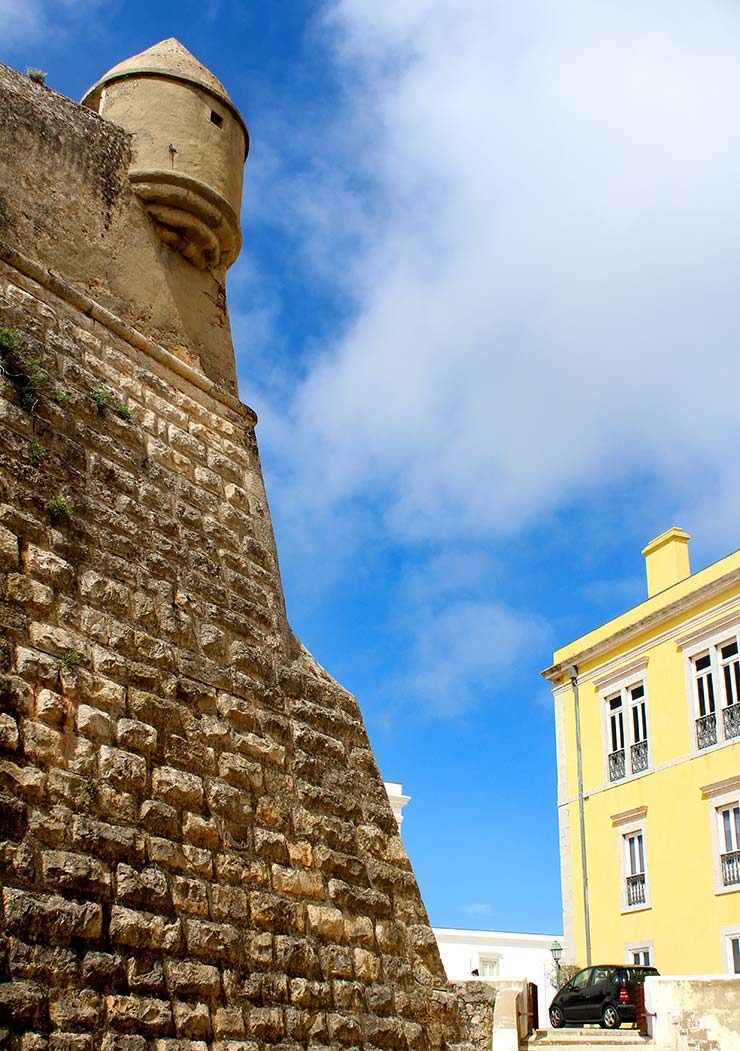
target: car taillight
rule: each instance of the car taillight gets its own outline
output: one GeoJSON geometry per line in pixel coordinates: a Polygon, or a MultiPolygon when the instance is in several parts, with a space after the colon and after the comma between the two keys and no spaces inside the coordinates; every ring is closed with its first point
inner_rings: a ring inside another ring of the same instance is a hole
{"type": "Polygon", "coordinates": [[[630,1002],[629,992],[626,987],[621,987],[619,994],[619,1002],[622,1004],[626,1004],[630,1002]]]}

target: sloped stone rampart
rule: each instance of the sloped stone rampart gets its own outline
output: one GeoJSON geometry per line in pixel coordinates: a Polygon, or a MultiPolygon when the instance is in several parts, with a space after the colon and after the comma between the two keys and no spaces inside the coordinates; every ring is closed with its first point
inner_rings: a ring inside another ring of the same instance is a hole
{"type": "MultiPolygon", "coordinates": [[[[356,700],[322,671],[288,627],[251,411],[168,365],[170,347],[148,354],[147,338],[126,339],[133,315],[112,327],[104,310],[84,310],[58,270],[46,277],[30,236],[40,198],[5,211],[0,288],[0,1048],[21,1051],[251,1051],[266,1046],[440,1050],[463,1038],[458,999],[447,987],[436,944],[372,754],[356,700]]],[[[57,171],[44,174],[61,188],[75,133],[84,138],[90,114],[77,121],[73,105],[62,99],[64,144],[57,171]]],[[[54,95],[44,94],[45,130],[54,127],[54,95]]],[[[4,204],[15,191],[11,180],[0,187],[4,204]]],[[[43,216],[44,244],[54,222],[43,216]]],[[[92,272],[86,295],[101,277],[92,272]]]]}

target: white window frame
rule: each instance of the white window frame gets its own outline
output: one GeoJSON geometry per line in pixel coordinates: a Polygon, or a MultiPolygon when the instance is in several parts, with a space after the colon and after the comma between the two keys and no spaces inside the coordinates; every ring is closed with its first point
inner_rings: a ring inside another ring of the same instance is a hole
{"type": "Polygon", "coordinates": [[[612,819],[617,826],[619,838],[621,913],[628,913],[638,912],[651,908],[646,826],[647,822],[645,816],[637,820],[622,820],[618,817],[612,819]],[[637,873],[631,872],[629,839],[639,834],[642,838],[642,846],[645,901],[630,905],[628,901],[627,878],[637,873]]]}
{"type": "Polygon", "coordinates": [[[492,980],[499,977],[499,967],[501,954],[484,952],[478,954],[478,961],[477,968],[479,972],[479,978],[483,980],[492,980]],[[484,964],[492,964],[495,969],[495,974],[487,975],[483,975],[484,964]]]}
{"type": "Polygon", "coordinates": [[[722,895],[740,892],[740,882],[725,886],[722,877],[721,857],[725,850],[721,814],[729,807],[740,806],[740,776],[736,776],[701,788],[702,795],[709,801],[709,816],[711,824],[713,857],[714,861],[714,889],[715,895],[722,895]]]}
{"type": "Polygon", "coordinates": [[[638,666],[595,683],[598,689],[602,714],[603,762],[603,773],[605,787],[622,784],[635,778],[643,776],[652,770],[652,754],[650,720],[650,711],[647,685],[646,662],[642,661],[638,666]],[[623,777],[612,779],[610,775],[609,760],[612,753],[612,733],[610,704],[618,695],[621,699],[622,705],[625,773],[623,777]],[[632,748],[643,739],[637,740],[634,730],[634,720],[633,709],[637,707],[632,696],[632,691],[641,686],[644,693],[638,704],[644,708],[643,726],[647,748],[647,759],[645,769],[632,771],[632,748]]]}
{"type": "Polygon", "coordinates": [[[738,647],[738,659],[740,663],[740,626],[735,615],[730,622],[722,626],[716,624],[700,633],[696,633],[688,640],[681,640],[678,645],[683,651],[686,663],[685,668],[687,695],[689,699],[690,745],[692,754],[702,754],[740,742],[740,736],[726,737],[724,712],[727,707],[727,693],[723,668],[728,661],[722,658],[721,648],[734,641],[738,647]],[[716,734],[716,743],[700,748],[698,743],[697,722],[701,714],[695,662],[706,655],[710,658],[709,670],[712,677],[716,734]]]}
{"type": "Polygon", "coordinates": [[[740,977],[740,970],[735,970],[734,966],[732,942],[736,940],[740,946],[740,926],[730,926],[721,928],[722,958],[726,973],[735,976],[740,977]]]}
{"type": "Polygon", "coordinates": [[[654,966],[654,944],[652,940],[642,940],[625,943],[625,962],[630,965],[639,966],[643,965],[650,966],[654,966]],[[635,953],[648,954],[648,964],[639,963],[635,961],[634,957],[635,953]]]}

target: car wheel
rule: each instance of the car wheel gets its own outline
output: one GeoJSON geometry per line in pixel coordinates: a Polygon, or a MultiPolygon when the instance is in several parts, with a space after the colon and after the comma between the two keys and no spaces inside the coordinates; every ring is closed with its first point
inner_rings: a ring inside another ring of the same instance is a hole
{"type": "Polygon", "coordinates": [[[564,1026],[565,1021],[563,1012],[561,1008],[557,1006],[552,1006],[549,1011],[550,1021],[553,1028],[560,1028],[564,1026]]]}
{"type": "Polygon", "coordinates": [[[618,1029],[621,1025],[621,1019],[617,1008],[611,1004],[604,1005],[602,1012],[602,1027],[609,1029],[618,1029]]]}

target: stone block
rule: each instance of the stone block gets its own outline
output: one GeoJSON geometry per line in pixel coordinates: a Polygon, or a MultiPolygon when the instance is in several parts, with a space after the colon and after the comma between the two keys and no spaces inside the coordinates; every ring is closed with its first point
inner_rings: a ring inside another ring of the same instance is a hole
{"type": "Polygon", "coordinates": [[[99,821],[85,815],[77,815],[74,819],[72,830],[72,841],[78,849],[113,861],[124,860],[129,863],[133,862],[139,865],[143,863],[144,855],[144,840],[142,835],[135,829],[99,821]]]}
{"type": "Polygon", "coordinates": [[[263,776],[261,766],[257,763],[251,762],[240,755],[235,753],[225,752],[220,755],[218,765],[219,776],[232,785],[243,788],[261,790],[263,786],[263,776]]]}
{"type": "Polygon", "coordinates": [[[211,876],[213,867],[212,857],[209,851],[205,851],[188,844],[181,844],[177,842],[152,836],[148,843],[148,852],[150,861],[169,870],[191,872],[207,878],[211,876]]]}
{"type": "Polygon", "coordinates": [[[113,944],[154,950],[171,953],[179,950],[181,946],[182,936],[179,920],[168,921],[162,917],[146,912],[142,912],[115,905],[111,908],[110,929],[110,937],[113,944]]]}
{"type": "Polygon", "coordinates": [[[4,569],[8,569],[19,566],[19,556],[18,537],[8,529],[0,525],[0,564],[4,569]]]}
{"type": "Polygon", "coordinates": [[[355,974],[360,980],[375,982],[379,979],[381,972],[380,958],[376,955],[362,948],[357,947],[353,949],[353,959],[355,974]]]}
{"type": "Polygon", "coordinates": [[[77,966],[77,957],[74,950],[60,946],[53,946],[34,944],[28,945],[11,936],[8,940],[8,971],[13,978],[27,979],[40,983],[47,991],[55,986],[68,984],[76,978],[77,966]]]}
{"type": "Polygon", "coordinates": [[[11,1023],[16,1027],[34,1027],[40,1024],[43,1018],[45,999],[45,995],[41,986],[33,982],[28,981],[0,982],[0,1023],[11,1023]]]}
{"type": "Polygon", "coordinates": [[[332,984],[333,1001],[336,1008],[340,1010],[356,1014],[366,1010],[365,985],[357,981],[345,981],[335,980],[332,984]]]}
{"type": "Polygon", "coordinates": [[[317,905],[308,905],[307,910],[308,928],[316,937],[335,942],[343,940],[345,922],[342,912],[338,909],[329,906],[317,905]]]}
{"type": "Polygon", "coordinates": [[[43,771],[29,765],[20,766],[9,760],[0,760],[0,784],[7,788],[16,797],[30,801],[37,802],[43,798],[46,784],[46,776],[43,771]]]}
{"type": "Polygon", "coordinates": [[[19,735],[17,721],[9,714],[3,712],[0,716],[0,751],[11,752],[15,752],[18,746],[19,735]]]}
{"type": "Polygon", "coordinates": [[[168,906],[170,902],[170,893],[165,873],[155,868],[147,868],[139,872],[128,865],[119,862],[116,871],[116,899],[123,904],[144,905],[158,909],[168,906]]]}
{"type": "Polygon", "coordinates": [[[173,1006],[174,1017],[176,1032],[179,1037],[197,1038],[208,1038],[211,1034],[211,1026],[210,1011],[208,1005],[204,1003],[193,1003],[174,1001],[173,1006]]]}
{"type": "Polygon", "coordinates": [[[29,544],[26,553],[25,566],[28,573],[61,589],[65,588],[72,582],[74,575],[74,567],[55,554],[33,544],[29,544]]]}
{"type": "Polygon", "coordinates": [[[106,741],[110,739],[112,735],[113,725],[110,715],[103,710],[94,708],[83,703],[78,709],[76,716],[77,732],[84,736],[106,741]]]}
{"type": "Polygon", "coordinates": [[[148,1051],[148,1042],[145,1037],[127,1034],[119,1034],[107,1032],[103,1035],[100,1046],[100,1051],[148,1051]]]}
{"type": "Polygon", "coordinates": [[[173,876],[172,885],[172,900],[176,909],[181,912],[196,916],[208,917],[209,911],[207,885],[202,881],[173,876]]]}
{"type": "Polygon", "coordinates": [[[348,916],[345,922],[345,932],[347,941],[368,949],[373,949],[375,946],[375,934],[373,922],[368,916],[348,916]]]}
{"type": "Polygon", "coordinates": [[[332,990],[330,982],[314,981],[300,977],[295,977],[290,980],[289,986],[291,1002],[301,1007],[314,1009],[325,1008],[332,1004],[332,990]]]}
{"type": "Polygon", "coordinates": [[[157,798],[174,807],[180,809],[199,810],[203,803],[203,782],[201,778],[173,767],[159,767],[152,774],[152,794],[157,798]]]}
{"type": "Polygon", "coordinates": [[[240,887],[230,886],[222,886],[215,883],[210,886],[210,898],[211,914],[214,920],[229,920],[240,926],[246,925],[249,915],[247,892],[240,887]]]}
{"type": "Polygon", "coordinates": [[[183,997],[195,997],[214,998],[218,997],[220,989],[220,972],[215,966],[187,960],[164,959],[164,970],[168,989],[172,996],[183,997]]]}
{"type": "Polygon", "coordinates": [[[44,883],[53,888],[93,894],[104,899],[109,897],[111,879],[109,867],[101,861],[87,855],[55,850],[41,852],[41,870],[44,883]]]}
{"type": "Polygon", "coordinates": [[[289,856],[285,836],[281,833],[268,829],[255,828],[254,833],[255,850],[259,856],[277,863],[284,864],[289,860],[289,856]]]}
{"type": "MultiPolygon", "coordinates": [[[[24,754],[35,763],[44,764],[53,764],[60,761],[63,754],[61,734],[43,722],[37,722],[30,720],[23,720],[21,725],[24,754]]],[[[64,713],[63,709],[58,721],[61,722],[64,713]]],[[[47,695],[50,691],[41,691],[47,695]]]]}
{"type": "Polygon", "coordinates": [[[231,962],[237,961],[243,953],[243,937],[240,931],[232,925],[201,920],[191,919],[184,919],[183,923],[188,953],[196,957],[231,962]]]}
{"type": "Polygon", "coordinates": [[[101,777],[115,786],[129,792],[140,792],[146,787],[147,779],[147,766],[145,758],[134,753],[105,745],[100,747],[99,754],[99,768],[101,777]]]}
{"type": "Polygon", "coordinates": [[[166,990],[163,965],[159,960],[148,955],[141,955],[130,958],[127,962],[126,971],[129,990],[139,995],[148,994],[157,997],[164,997],[166,990]]]}
{"type": "Polygon", "coordinates": [[[110,995],[105,998],[106,1020],[111,1029],[129,1032],[133,1032],[139,1035],[168,1035],[172,1030],[173,1023],[170,1003],[164,1000],[134,996],[110,995]]]}
{"type": "Polygon", "coordinates": [[[125,972],[123,961],[119,955],[106,952],[91,951],[85,954],[82,961],[81,972],[84,983],[92,988],[102,990],[111,990],[116,988],[124,982],[125,972]]]}
{"type": "Polygon", "coordinates": [[[202,849],[214,850],[219,848],[221,841],[219,830],[213,821],[191,813],[184,813],[183,818],[183,836],[193,845],[202,849]]]}
{"type": "Polygon", "coordinates": [[[217,1039],[221,1039],[225,1037],[240,1037],[245,1035],[245,1029],[243,1017],[241,1009],[237,1007],[218,1007],[213,1017],[213,1034],[217,1039]]]}
{"type": "Polygon", "coordinates": [[[264,1041],[268,1043],[274,1043],[284,1035],[285,1029],[282,1010],[277,1007],[252,1007],[247,1014],[247,1028],[249,1035],[260,1041],[264,1041]]]}
{"type": "Polygon", "coordinates": [[[147,755],[151,754],[156,750],[158,737],[156,728],[142,721],[125,718],[120,718],[117,724],[116,731],[118,743],[125,749],[147,755]]]}
{"type": "Polygon", "coordinates": [[[275,959],[277,968],[290,976],[298,976],[310,979],[317,979],[323,977],[319,957],[314,947],[307,939],[290,937],[285,935],[280,935],[275,938],[275,959]]]}
{"type": "Polygon", "coordinates": [[[14,888],[6,887],[2,890],[6,925],[8,930],[27,940],[42,941],[51,944],[67,944],[72,938],[89,939],[99,938],[102,931],[102,910],[100,905],[95,903],[70,901],[57,895],[36,894],[14,888]]]}
{"type": "Polygon", "coordinates": [[[146,800],[141,804],[140,813],[140,820],[143,828],[148,832],[160,837],[173,838],[178,835],[179,823],[178,813],[174,807],[157,800],[146,800]]]}
{"type": "Polygon", "coordinates": [[[92,1030],[97,1026],[101,1013],[101,998],[99,994],[89,989],[67,989],[58,992],[49,999],[49,1015],[54,1026],[59,1029],[72,1031],[83,1030],[92,1030]]]}
{"type": "Polygon", "coordinates": [[[330,1041],[334,1044],[348,1045],[361,1044],[363,1039],[362,1029],[357,1019],[353,1016],[334,1013],[330,1013],[327,1018],[330,1041]]]}
{"type": "Polygon", "coordinates": [[[282,894],[319,900],[325,898],[325,883],[321,873],[307,869],[284,867],[273,863],[272,868],[272,884],[275,891],[282,894]]]}
{"type": "Polygon", "coordinates": [[[49,1035],[48,1047],[49,1051],[93,1051],[93,1039],[92,1035],[81,1033],[55,1031],[49,1035]]]}

